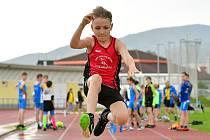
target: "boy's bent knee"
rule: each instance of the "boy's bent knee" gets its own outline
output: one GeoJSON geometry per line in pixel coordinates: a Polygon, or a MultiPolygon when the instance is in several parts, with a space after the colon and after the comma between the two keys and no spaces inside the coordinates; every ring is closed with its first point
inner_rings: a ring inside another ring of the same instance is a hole
{"type": "Polygon", "coordinates": [[[101,84],[102,83],[102,79],[100,75],[99,74],[96,74],[92,75],[89,82],[92,83],[97,84],[101,84]]]}

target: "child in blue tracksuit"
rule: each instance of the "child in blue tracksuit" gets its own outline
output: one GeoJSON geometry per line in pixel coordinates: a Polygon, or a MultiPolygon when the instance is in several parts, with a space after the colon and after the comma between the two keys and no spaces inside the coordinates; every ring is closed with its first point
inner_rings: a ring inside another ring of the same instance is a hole
{"type": "Polygon", "coordinates": [[[187,126],[188,126],[188,107],[190,103],[190,96],[192,89],[192,85],[189,80],[189,74],[185,72],[183,72],[181,76],[182,80],[181,88],[180,93],[180,99],[181,103],[180,107],[181,115],[180,122],[180,126],[179,130],[189,131],[187,130],[189,130],[187,126]]]}

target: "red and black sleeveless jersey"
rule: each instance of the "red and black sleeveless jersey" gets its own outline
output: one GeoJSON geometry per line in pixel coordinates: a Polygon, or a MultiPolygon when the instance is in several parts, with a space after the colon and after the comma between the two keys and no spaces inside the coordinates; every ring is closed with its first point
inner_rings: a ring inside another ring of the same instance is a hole
{"type": "Polygon", "coordinates": [[[95,74],[99,74],[102,78],[102,84],[106,85],[113,88],[119,89],[119,77],[118,77],[121,65],[121,56],[116,53],[115,46],[116,38],[112,37],[111,36],[111,41],[108,47],[106,48],[102,47],[97,40],[95,36],[93,36],[95,41],[95,43],[90,53],[87,53],[88,57],[88,61],[85,67],[84,75],[86,79],[95,74]]]}

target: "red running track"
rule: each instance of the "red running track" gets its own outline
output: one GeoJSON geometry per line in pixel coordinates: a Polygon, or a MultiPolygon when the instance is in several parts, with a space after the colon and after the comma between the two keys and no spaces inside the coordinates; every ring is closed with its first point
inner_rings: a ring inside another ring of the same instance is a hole
{"type": "MultiPolygon", "coordinates": [[[[18,110],[14,110],[10,109],[12,110],[8,110],[4,109],[6,110],[0,110],[0,125],[2,125],[12,123],[16,123],[18,120],[18,110]]],[[[26,110],[25,114],[25,118],[28,119],[34,117],[34,110],[26,110]]]]}
{"type": "MultiPolygon", "coordinates": [[[[130,131],[118,132],[114,135],[110,133],[108,129],[106,129],[102,136],[98,137],[91,136],[88,140],[199,140],[197,139],[204,140],[210,140],[210,135],[206,133],[200,132],[193,130],[191,130],[187,132],[180,132],[168,130],[168,127],[171,125],[168,123],[158,123],[157,127],[153,129],[145,129],[142,131],[136,131],[138,130],[130,131]]],[[[87,140],[87,138],[84,138],[81,134],[80,128],[79,125],[79,115],[69,115],[65,117],[64,118],[63,114],[59,114],[55,116],[57,120],[61,120],[65,123],[66,127],[64,130],[60,129],[56,131],[50,130],[45,131],[45,132],[41,130],[37,130],[35,125],[30,126],[25,132],[17,131],[6,136],[1,138],[0,139],[7,140],[18,140],[22,139],[27,140],[76,140],[87,140]]],[[[97,121],[97,119],[94,120],[97,121]]]]}

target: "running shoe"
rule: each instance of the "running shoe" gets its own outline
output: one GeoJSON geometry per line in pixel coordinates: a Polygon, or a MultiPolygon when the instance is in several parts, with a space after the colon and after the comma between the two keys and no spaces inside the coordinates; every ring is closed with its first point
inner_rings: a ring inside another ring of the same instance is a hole
{"type": "Polygon", "coordinates": [[[87,137],[91,137],[90,136],[94,128],[94,115],[89,113],[90,114],[85,113],[81,115],[80,118],[80,128],[81,126],[83,133],[82,131],[83,136],[87,137]]]}
{"type": "Polygon", "coordinates": [[[16,128],[17,130],[21,130],[22,128],[22,126],[21,125],[17,125],[16,128]]]}
{"type": "MultiPolygon", "coordinates": [[[[106,125],[109,121],[107,118],[108,115],[111,111],[108,109],[104,109],[100,116],[99,120],[94,130],[94,135],[97,136],[101,135],[104,131],[105,127],[106,129],[106,125]]],[[[112,127],[111,125],[110,129],[112,127]]]]}

